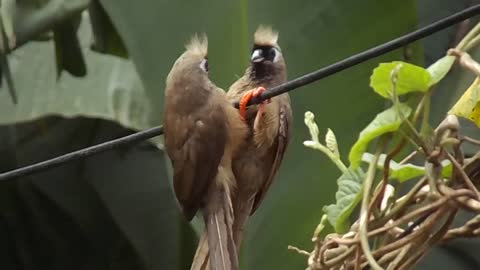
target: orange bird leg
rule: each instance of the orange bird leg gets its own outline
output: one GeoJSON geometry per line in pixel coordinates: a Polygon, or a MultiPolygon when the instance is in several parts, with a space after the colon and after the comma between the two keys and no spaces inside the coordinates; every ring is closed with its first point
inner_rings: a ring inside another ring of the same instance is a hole
{"type": "MultiPolygon", "coordinates": [[[[264,87],[260,86],[256,88],[248,91],[241,97],[239,104],[239,112],[241,116],[244,121],[246,120],[246,108],[247,104],[252,98],[253,97],[257,97],[266,90],[264,87]]],[[[268,99],[259,104],[257,112],[254,123],[254,128],[255,130],[258,126],[261,120],[265,107],[266,104],[270,103],[270,99],[268,99]]]]}

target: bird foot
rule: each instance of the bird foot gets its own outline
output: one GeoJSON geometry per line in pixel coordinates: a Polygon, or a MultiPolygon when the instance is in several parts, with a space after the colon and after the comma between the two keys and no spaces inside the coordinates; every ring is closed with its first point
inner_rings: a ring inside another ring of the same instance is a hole
{"type": "MultiPolygon", "coordinates": [[[[248,91],[241,97],[239,104],[239,112],[241,117],[243,121],[246,121],[246,108],[248,103],[252,98],[253,97],[257,97],[267,90],[264,87],[260,86],[256,88],[248,91]]],[[[258,108],[254,123],[254,130],[259,124],[262,116],[265,109],[265,105],[271,102],[271,101],[272,100],[268,99],[258,105],[258,108]]]]}

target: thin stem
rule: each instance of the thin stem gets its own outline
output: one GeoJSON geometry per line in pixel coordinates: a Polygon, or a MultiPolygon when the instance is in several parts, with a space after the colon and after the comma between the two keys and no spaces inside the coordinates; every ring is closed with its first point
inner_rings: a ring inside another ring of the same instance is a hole
{"type": "Polygon", "coordinates": [[[328,269],[333,267],[333,266],[338,264],[344,262],[345,259],[352,254],[356,247],[354,246],[352,246],[346,251],[342,254],[333,259],[329,260],[330,261],[325,262],[324,266],[328,269]]]}
{"type": "Polygon", "coordinates": [[[479,192],[469,177],[455,158],[447,151],[445,151],[449,160],[451,161],[455,168],[461,175],[467,187],[476,194],[478,200],[479,198],[480,200],[480,194],[479,192]]]}
{"type": "Polygon", "coordinates": [[[298,253],[299,254],[304,255],[308,257],[311,255],[310,253],[304,250],[302,250],[297,247],[289,245],[287,248],[288,250],[292,250],[298,253]]]}
{"type": "Polygon", "coordinates": [[[413,141],[420,146],[425,154],[426,155],[428,156],[430,152],[426,144],[423,140],[421,136],[410,121],[407,119],[406,118],[404,122],[413,136],[413,141]]]}
{"type": "MultiPolygon", "coordinates": [[[[383,147],[377,147],[377,149],[367,171],[364,184],[364,188],[362,201],[360,218],[359,225],[359,235],[361,247],[368,262],[373,269],[378,270],[382,270],[382,268],[376,261],[371,252],[368,241],[368,231],[367,229],[370,215],[368,210],[369,202],[370,191],[375,177],[376,167],[383,147]]],[[[383,141],[381,137],[382,142],[380,142],[380,145],[383,146],[383,141]]]]}
{"type": "Polygon", "coordinates": [[[475,145],[480,146],[480,140],[475,139],[467,136],[464,136],[461,140],[475,145]]]}
{"type": "Polygon", "coordinates": [[[442,241],[446,241],[450,240],[454,238],[467,237],[478,237],[480,234],[480,215],[477,215],[462,226],[458,228],[450,229],[445,235],[442,240],[442,241]]]}
{"type": "Polygon", "coordinates": [[[447,202],[448,198],[442,198],[444,199],[440,199],[433,203],[427,205],[423,207],[417,209],[407,214],[394,222],[377,229],[371,231],[370,234],[373,235],[379,234],[387,231],[402,224],[406,223],[415,217],[420,215],[424,213],[431,212],[435,211],[437,209],[447,202]]]}
{"type": "MultiPolygon", "coordinates": [[[[420,259],[424,256],[428,248],[437,242],[441,240],[442,236],[446,233],[454,218],[456,213],[455,209],[452,210],[442,215],[449,214],[446,220],[438,231],[431,236],[430,235],[426,241],[423,241],[423,244],[416,250],[417,254],[416,255],[412,254],[409,257],[399,269],[410,269],[412,265],[413,265],[420,259]]],[[[448,209],[448,205],[442,209],[448,209]]],[[[440,210],[437,212],[445,212],[440,210]]]]}
{"type": "Polygon", "coordinates": [[[412,246],[412,244],[407,244],[407,245],[403,247],[400,251],[398,255],[389,265],[387,269],[388,270],[394,270],[403,260],[412,246]]]}
{"type": "Polygon", "coordinates": [[[415,197],[415,196],[426,183],[427,180],[425,176],[423,178],[419,180],[413,188],[402,198],[396,202],[396,204],[388,214],[386,214],[383,218],[379,220],[377,224],[383,224],[389,220],[394,216],[405,208],[415,197]]]}
{"type": "MultiPolygon", "coordinates": [[[[391,99],[393,103],[397,113],[403,123],[405,123],[409,130],[413,136],[413,141],[419,145],[427,156],[429,152],[427,146],[414,126],[409,120],[402,112],[400,109],[400,102],[399,98],[397,94],[397,75],[401,67],[401,63],[392,70],[390,75],[390,79],[392,83],[391,99]]],[[[417,110],[418,113],[418,107],[417,110]]],[[[415,119],[415,114],[414,117],[415,119]]]]}
{"type": "Polygon", "coordinates": [[[480,23],[478,23],[459,43],[456,47],[456,49],[466,51],[465,48],[466,45],[476,36],[480,33],[480,23]]]}
{"type": "MultiPolygon", "coordinates": [[[[426,135],[424,134],[428,131],[427,129],[429,128],[429,124],[430,104],[431,100],[430,98],[432,91],[428,91],[423,97],[423,115],[421,123],[420,132],[420,133],[426,135]]],[[[411,120],[415,123],[417,121],[415,120],[411,120]]]]}
{"type": "Polygon", "coordinates": [[[412,118],[412,123],[415,125],[422,111],[425,113],[429,108],[427,108],[428,104],[429,96],[430,91],[429,91],[423,95],[418,105],[412,118]]]}
{"type": "Polygon", "coordinates": [[[405,157],[404,159],[399,162],[400,165],[405,163],[407,162],[415,156],[418,152],[419,151],[414,151],[412,152],[405,157]]]}
{"type": "Polygon", "coordinates": [[[390,164],[391,160],[399,153],[407,141],[403,138],[395,147],[386,157],[383,165],[384,169],[383,177],[382,182],[378,185],[380,185],[380,188],[375,192],[374,197],[371,203],[370,202],[369,211],[371,212],[373,207],[374,207],[382,200],[384,193],[386,187],[388,183],[390,164]]]}
{"type": "Polygon", "coordinates": [[[438,164],[436,164],[432,163],[427,160],[425,162],[424,168],[425,166],[425,174],[427,178],[430,189],[430,193],[433,194],[438,194],[437,183],[439,176],[440,176],[437,169],[438,164]]]}
{"type": "Polygon", "coordinates": [[[312,240],[314,242],[318,241],[318,236],[322,231],[325,227],[327,225],[325,225],[328,219],[327,219],[328,217],[325,213],[322,217],[320,222],[317,226],[315,230],[313,235],[312,240]]]}
{"type": "Polygon", "coordinates": [[[402,250],[395,250],[386,254],[379,259],[379,264],[383,265],[389,262],[397,257],[401,251],[402,250]]]}
{"type": "Polygon", "coordinates": [[[361,250],[359,246],[357,246],[356,250],[355,265],[354,269],[356,270],[360,270],[361,268],[360,269],[361,263],[361,254],[360,252],[361,250]]]}
{"type": "Polygon", "coordinates": [[[434,225],[436,220],[441,216],[442,212],[438,211],[437,211],[429,217],[422,228],[422,230],[418,230],[409,235],[390,244],[384,246],[376,250],[372,253],[374,257],[379,257],[393,250],[398,249],[409,243],[414,239],[420,235],[425,231],[429,231],[433,225],[434,225]]]}
{"type": "Polygon", "coordinates": [[[464,51],[466,52],[476,47],[480,42],[480,35],[478,35],[474,38],[465,46],[464,51]]]}
{"type": "Polygon", "coordinates": [[[319,150],[329,157],[330,159],[337,167],[342,173],[347,173],[348,171],[348,169],[342,161],[329,149],[325,146],[317,142],[312,143],[314,144],[309,144],[305,146],[318,150],[319,150]]]}

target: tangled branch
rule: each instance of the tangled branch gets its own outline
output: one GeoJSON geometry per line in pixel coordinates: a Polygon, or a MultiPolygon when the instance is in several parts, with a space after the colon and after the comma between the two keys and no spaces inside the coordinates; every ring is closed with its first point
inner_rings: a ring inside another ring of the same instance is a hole
{"type": "MultiPolygon", "coordinates": [[[[371,85],[377,93],[390,100],[393,104],[391,108],[377,115],[370,125],[361,132],[359,139],[349,152],[350,168],[338,180],[349,176],[350,184],[343,193],[350,191],[353,183],[359,183],[359,191],[348,196],[361,195],[361,201],[359,217],[350,227],[344,228],[345,223],[343,215],[349,214],[358,201],[350,200],[345,208],[345,201],[331,208],[326,207],[325,214],[316,230],[312,239],[315,247],[310,252],[291,247],[289,248],[309,257],[307,270],[322,270],[327,269],[340,270],[369,268],[377,270],[410,269],[434,246],[462,237],[480,237],[480,227],[480,151],[470,159],[465,159],[462,150],[462,144],[467,143],[476,147],[480,146],[480,140],[461,135],[459,122],[456,115],[471,119],[480,127],[480,120],[473,114],[469,104],[478,104],[480,98],[470,92],[480,86],[480,65],[465,52],[466,48],[471,48],[480,42],[480,23],[461,42],[457,48],[449,50],[442,64],[448,63],[441,76],[428,85],[412,117],[408,117],[411,110],[400,102],[398,90],[402,95],[410,90],[404,87],[408,82],[405,74],[420,74],[427,70],[410,66],[403,74],[402,89],[397,89],[397,80],[403,64],[390,63],[378,68],[371,77],[371,85]],[[443,78],[454,63],[455,58],[460,66],[478,77],[435,130],[428,127],[428,109],[431,87],[443,78]],[[410,170],[420,170],[418,175],[410,171],[409,181],[417,181],[413,186],[402,194],[397,191],[405,179],[392,184],[392,179],[400,175],[392,176],[392,171],[398,170],[415,155],[424,167],[408,164],[410,170]],[[369,164],[366,174],[353,175],[352,170],[364,171],[359,166],[359,148],[365,155],[366,141],[375,136],[379,138],[374,153],[361,158],[369,164]],[[453,220],[460,209],[476,215],[459,228],[451,228],[453,220]],[[328,217],[338,233],[329,234],[323,238],[319,236],[328,217]],[[409,145],[415,149],[399,163],[394,162],[394,158],[409,145]],[[373,78],[381,82],[377,85],[391,85],[389,89],[375,88],[375,82],[373,78]],[[389,152],[389,144],[396,134],[399,138],[389,152]],[[390,81],[381,81],[389,71],[390,81]],[[422,117],[421,128],[417,131],[417,122],[422,117]],[[384,170],[380,177],[375,177],[377,170],[384,170]],[[401,123],[402,127],[395,128],[395,123],[401,123]],[[382,129],[382,124],[389,128],[382,129]]],[[[328,147],[319,147],[318,132],[305,145],[312,148],[327,151],[328,147]]],[[[310,130],[318,128],[313,120],[313,113],[307,112],[305,122],[310,130]]],[[[345,167],[338,154],[329,153],[328,157],[345,167]]],[[[421,87],[421,82],[414,86],[421,87]]]]}
{"type": "MultiPolygon", "coordinates": [[[[368,265],[372,266],[372,261],[378,264],[379,269],[410,269],[431,247],[440,242],[445,242],[460,237],[480,237],[480,202],[478,192],[469,176],[465,171],[467,166],[472,163],[461,166],[459,161],[446,149],[441,149],[442,154],[436,156],[436,161],[431,157],[431,161],[440,163],[442,159],[450,160],[458,172],[457,177],[447,181],[437,174],[434,180],[436,191],[431,190],[426,177],[419,179],[417,185],[406,194],[397,199],[384,208],[377,204],[370,204],[369,213],[378,212],[377,216],[369,215],[369,221],[359,220],[352,225],[349,232],[343,235],[333,234],[328,235],[322,240],[314,236],[315,244],[314,250],[308,253],[308,270],[335,269],[362,269],[368,265]],[[461,208],[478,215],[459,228],[449,229],[456,214],[461,208]],[[371,251],[362,247],[361,241],[362,237],[369,243],[373,243],[371,251]],[[365,231],[360,230],[362,224],[366,227],[365,231]]],[[[375,189],[379,191],[375,196],[387,197],[384,181],[380,181],[375,189]]],[[[461,147],[460,141],[453,148],[461,147]]],[[[308,252],[296,250],[304,254],[308,252]]]]}

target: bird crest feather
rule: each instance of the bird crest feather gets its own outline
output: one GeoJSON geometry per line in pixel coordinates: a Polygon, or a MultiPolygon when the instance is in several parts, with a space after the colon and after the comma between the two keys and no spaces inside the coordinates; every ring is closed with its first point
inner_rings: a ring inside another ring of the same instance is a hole
{"type": "Polygon", "coordinates": [[[202,33],[203,34],[197,34],[193,35],[189,42],[185,46],[187,50],[188,51],[202,56],[205,57],[207,56],[208,48],[208,40],[206,34],[202,33]]]}
{"type": "Polygon", "coordinates": [[[278,38],[278,32],[273,30],[270,26],[260,25],[254,34],[254,42],[256,45],[265,46],[274,46],[277,44],[278,38]]]}

